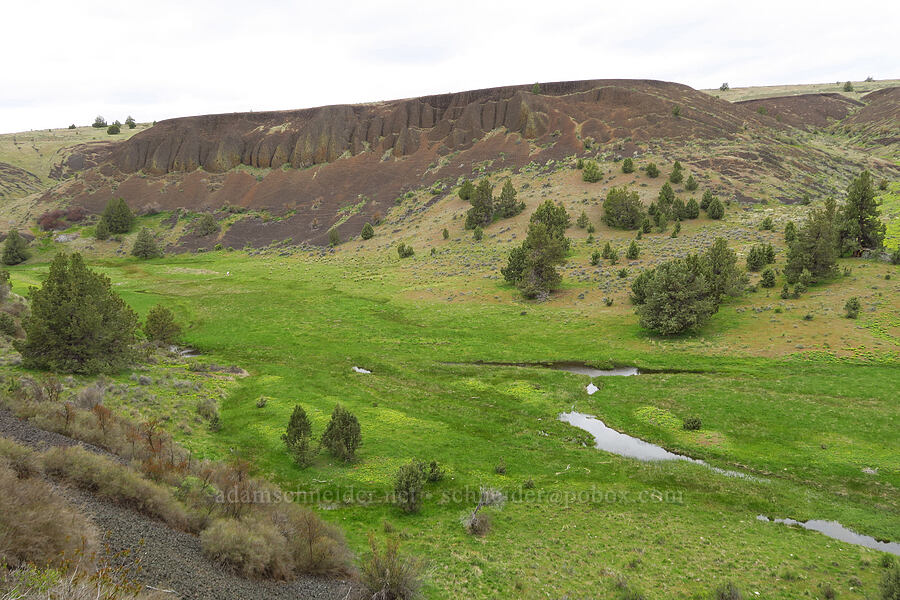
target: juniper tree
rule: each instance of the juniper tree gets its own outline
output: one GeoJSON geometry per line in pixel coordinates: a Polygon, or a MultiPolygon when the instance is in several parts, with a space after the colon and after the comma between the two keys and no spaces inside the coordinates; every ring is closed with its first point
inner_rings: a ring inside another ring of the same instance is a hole
{"type": "Polygon", "coordinates": [[[111,234],[121,234],[128,233],[134,225],[135,216],[122,197],[110,199],[102,214],[101,219],[106,225],[111,234]]]}
{"type": "Polygon", "coordinates": [[[719,220],[724,216],[724,206],[721,201],[717,197],[713,197],[706,209],[707,215],[710,219],[719,220]]]}
{"type": "Polygon", "coordinates": [[[2,263],[6,265],[15,265],[23,262],[29,258],[29,254],[27,250],[27,243],[17,230],[10,230],[5,241],[2,256],[2,263]]]}
{"type": "Polygon", "coordinates": [[[144,259],[158,258],[163,254],[152,234],[148,228],[143,228],[139,233],[132,248],[132,255],[139,258],[144,259]]]}
{"type": "Polygon", "coordinates": [[[694,198],[690,198],[685,206],[685,218],[690,219],[695,219],[699,217],[700,208],[698,204],[694,198]]]}
{"type": "Polygon", "coordinates": [[[683,179],[683,171],[680,162],[675,161],[672,171],[669,178],[669,181],[676,184],[681,183],[683,179]]]}
{"type": "Polygon", "coordinates": [[[459,198],[465,201],[469,201],[473,198],[475,189],[474,186],[469,179],[464,180],[459,189],[458,194],[459,198]]]}
{"type": "Polygon", "coordinates": [[[714,198],[714,196],[711,190],[707,189],[703,193],[699,207],[702,210],[706,210],[714,198]]]}
{"type": "Polygon", "coordinates": [[[626,257],[630,260],[634,260],[638,258],[640,251],[639,247],[635,240],[632,240],[630,244],[626,253],[626,257]]]}
{"type": "Polygon", "coordinates": [[[646,169],[646,173],[650,178],[654,178],[658,177],[659,173],[659,169],[655,163],[652,162],[647,165],[646,169]]]}
{"type": "Polygon", "coordinates": [[[622,166],[622,172],[626,174],[632,173],[634,170],[634,164],[632,158],[624,158],[622,166]]]}
{"type": "Polygon", "coordinates": [[[176,342],[181,332],[181,328],[175,321],[172,311],[161,305],[157,304],[151,308],[148,314],[143,327],[145,333],[148,339],[155,342],[169,344],[176,342]]]}
{"type": "Polygon", "coordinates": [[[803,270],[807,269],[814,279],[830,276],[834,273],[839,250],[839,236],[835,201],[830,198],[825,201],[824,206],[811,211],[805,223],[799,228],[796,239],[789,247],[784,271],[788,282],[792,284],[798,280],[803,270]]]}
{"type": "Polygon", "coordinates": [[[881,220],[873,179],[869,171],[864,171],[854,179],[848,187],[846,203],[841,207],[839,218],[840,226],[841,250],[844,255],[859,255],[863,249],[882,249],[886,226],[881,220]]]}
{"type": "Polygon", "coordinates": [[[371,239],[374,235],[374,229],[371,223],[366,222],[361,231],[360,235],[363,240],[367,240],[371,239]]]}
{"type": "Polygon", "coordinates": [[[598,182],[602,176],[598,163],[592,160],[584,161],[582,172],[582,178],[584,182],[593,183],[598,182]]]}
{"type": "Polygon", "coordinates": [[[602,219],[604,223],[611,227],[626,229],[637,229],[641,224],[645,216],[644,210],[636,191],[631,191],[625,187],[614,187],[609,190],[603,204],[604,213],[602,219]]]}
{"type": "Polygon", "coordinates": [[[492,192],[494,188],[486,177],[480,180],[474,191],[471,202],[472,206],[467,213],[465,225],[465,229],[473,229],[479,225],[486,225],[491,223],[493,219],[494,209],[492,192]]]}
{"type": "Polygon", "coordinates": [[[508,178],[504,184],[493,212],[501,218],[507,218],[517,215],[523,211],[525,206],[524,202],[519,202],[516,200],[517,192],[508,178]]]}
{"type": "Polygon", "coordinates": [[[685,189],[688,191],[695,191],[699,186],[691,173],[688,177],[685,183],[685,189]]]}
{"type": "Polygon", "coordinates": [[[134,355],[132,347],[138,322],[137,316],[113,290],[109,278],[89,270],[79,252],[68,256],[59,252],[52,262],[46,279],[40,288],[32,287],[29,292],[32,312],[22,320],[26,338],[15,343],[26,367],[73,373],[92,374],[117,371],[129,363],[134,355]]]}
{"type": "Polygon", "coordinates": [[[357,418],[348,411],[338,404],[333,411],[331,419],[322,436],[321,441],[322,446],[326,448],[336,457],[346,462],[352,461],[361,442],[361,430],[357,418]]]}

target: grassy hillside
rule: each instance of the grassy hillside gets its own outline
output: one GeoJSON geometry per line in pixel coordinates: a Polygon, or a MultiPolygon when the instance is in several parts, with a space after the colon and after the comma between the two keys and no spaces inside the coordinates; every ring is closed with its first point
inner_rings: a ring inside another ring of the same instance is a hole
{"type": "Polygon", "coordinates": [[[853,99],[858,100],[867,93],[880,89],[900,86],[900,79],[887,79],[872,81],[852,81],[853,91],[849,92],[844,91],[845,82],[813,84],[733,87],[728,90],[724,91],[717,88],[700,90],[707,93],[731,102],[737,102],[747,100],[804,94],[837,93],[853,99]]]}
{"type": "MultiPolygon", "coordinates": [[[[144,416],[163,416],[178,438],[201,455],[225,457],[236,447],[288,490],[295,490],[346,531],[353,546],[362,553],[370,530],[379,538],[399,534],[407,549],[428,559],[428,597],[524,597],[614,595],[620,578],[650,597],[696,598],[727,579],[766,598],[797,598],[828,583],[844,595],[856,589],[873,594],[880,574],[878,553],[816,534],[756,520],[756,516],[832,519],[863,533],[895,541],[900,536],[896,439],[900,307],[895,266],[853,259],[841,261],[853,274],[814,288],[799,300],[783,300],[763,290],[727,304],[699,334],[672,339],[654,338],[639,329],[626,299],[627,280],[615,274],[624,265],[632,272],[724,233],[738,249],[758,238],[779,243],[780,234],[757,231],[757,220],[771,213],[781,226],[789,208],[729,209],[725,222],[687,221],[679,238],[650,233],[641,242],[645,254],[633,264],[589,266],[589,254],[608,240],[623,246],[627,238],[600,225],[593,244],[574,226],[575,251],[565,272],[565,289],[548,304],[524,303],[496,272],[514,235],[520,240],[522,223],[494,223],[479,244],[461,229],[462,202],[450,197],[403,227],[381,226],[372,240],[343,243],[334,253],[275,248],[261,252],[217,251],[142,262],[114,257],[115,241],[99,245],[110,258],[95,258],[95,267],[112,277],[116,288],[142,315],[157,301],[173,308],[187,327],[184,341],[202,352],[201,360],[240,365],[252,374],[221,390],[222,431],[211,433],[198,420],[193,401],[157,380],[144,388],[146,401],[125,407],[144,416]],[[364,437],[358,462],[343,466],[323,452],[306,471],[294,466],[279,439],[294,404],[305,406],[318,436],[335,404],[342,403],[359,417],[364,437]],[[754,474],[755,480],[733,479],[688,463],[643,463],[591,449],[589,436],[555,418],[572,408],[601,417],[609,426],[719,466],[754,474]],[[422,513],[410,517],[384,501],[398,466],[413,458],[440,461],[448,478],[430,486],[422,513]],[[475,361],[517,363],[571,360],[673,372],[594,380],[602,389],[592,397],[585,394],[586,377],[538,368],[476,366],[475,361]],[[483,484],[503,489],[510,501],[494,514],[494,530],[482,539],[468,536],[460,523],[483,484]],[[860,295],[864,309],[859,322],[841,318],[841,308],[849,295],[860,295]],[[393,245],[398,238],[414,244],[416,257],[400,261],[393,245]],[[680,422],[690,415],[703,419],[700,432],[682,431],[680,422]],[[451,237],[444,242],[438,227],[450,218],[451,237]],[[353,365],[372,370],[371,376],[352,372],[353,365]]],[[[14,292],[39,282],[55,245],[47,242],[32,263],[13,268],[14,292]]],[[[582,206],[599,225],[597,205],[568,199],[572,212],[582,206]]],[[[416,209],[414,204],[399,206],[389,220],[416,209]]],[[[166,214],[142,222],[158,228],[166,214]]],[[[116,380],[136,386],[127,372],[116,380]]]]}

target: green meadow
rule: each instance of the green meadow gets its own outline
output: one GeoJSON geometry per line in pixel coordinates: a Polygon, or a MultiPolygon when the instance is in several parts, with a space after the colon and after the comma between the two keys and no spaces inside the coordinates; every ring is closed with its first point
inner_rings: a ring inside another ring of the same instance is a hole
{"type": "MultiPolygon", "coordinates": [[[[343,529],[356,552],[365,553],[368,535],[401,537],[403,549],[427,560],[426,595],[433,598],[558,597],[616,597],[618,581],[650,598],[706,598],[716,585],[733,580],[747,597],[776,598],[820,597],[821,586],[830,585],[843,597],[872,597],[882,574],[881,553],[797,528],[758,521],[757,516],[836,520],[855,531],[883,539],[900,540],[900,465],[896,295],[876,315],[861,317],[860,335],[872,342],[865,348],[843,339],[805,351],[768,351],[771,339],[787,331],[811,341],[847,326],[838,313],[845,289],[870,289],[897,267],[849,260],[858,276],[824,286],[807,302],[831,302],[836,306],[807,324],[798,310],[760,314],[751,309],[778,301],[753,295],[728,303],[699,334],[664,341],[642,332],[624,297],[610,310],[588,309],[572,301],[532,304],[515,301],[512,289],[477,272],[442,275],[436,264],[448,257],[422,255],[400,262],[395,252],[362,252],[349,245],[333,254],[211,252],[153,260],[107,259],[92,263],[142,316],[157,302],[172,308],[185,327],[184,343],[202,354],[174,367],[179,376],[202,382],[190,398],[218,398],[222,430],[209,432],[185,397],[153,387],[154,402],[127,408],[145,415],[165,416],[178,440],[202,456],[225,458],[236,452],[343,529]],[[280,438],[294,405],[303,404],[319,436],[338,402],[359,417],[363,437],[357,462],[342,464],[323,451],[308,469],[294,465],[280,438]],[[559,421],[558,415],[573,409],[596,416],[615,429],[752,478],[732,478],[688,462],[645,463],[596,450],[589,434],[559,421]],[[443,481],[428,484],[421,513],[408,516],[388,502],[397,468],[412,459],[439,462],[447,472],[443,481]],[[475,363],[541,363],[574,360],[601,367],[638,366],[641,376],[594,379],[600,390],[590,397],[585,391],[589,377],[538,367],[495,366],[475,363]],[[490,509],[494,527],[484,538],[467,535],[460,520],[475,507],[480,486],[498,487],[508,497],[504,506],[490,509]],[[191,360],[241,366],[250,375],[230,382],[206,381],[187,367],[191,360]],[[700,431],[685,431],[680,424],[687,416],[703,419],[700,431]]],[[[40,281],[47,263],[31,263],[11,269],[16,293],[40,281]]],[[[131,383],[131,372],[116,379],[131,383]]]]}

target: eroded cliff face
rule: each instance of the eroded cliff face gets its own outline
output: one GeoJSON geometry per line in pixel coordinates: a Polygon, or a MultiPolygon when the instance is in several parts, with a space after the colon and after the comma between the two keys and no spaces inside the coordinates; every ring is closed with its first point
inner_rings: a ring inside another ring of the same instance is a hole
{"type": "Polygon", "coordinates": [[[151,174],[191,171],[198,168],[215,173],[227,171],[241,164],[259,168],[303,168],[373,151],[380,159],[388,150],[394,158],[415,154],[423,144],[436,145],[445,153],[469,146],[488,132],[500,129],[532,141],[546,136],[555,117],[565,116],[582,125],[585,134],[602,143],[618,137],[636,139],[728,136],[736,132],[747,116],[741,110],[684,86],[659,82],[601,80],[542,84],[540,94],[532,94],[528,86],[497,88],[363,105],[340,105],[293,111],[212,115],[166,120],[124,142],[112,154],[112,161],[124,172],[144,171],[151,174]],[[683,115],[675,120],[670,111],[679,104],[683,115]]]}
{"type": "MultiPolygon", "coordinates": [[[[540,84],[540,93],[534,93],[530,84],[359,105],[342,105],[289,111],[211,115],[166,120],[110,148],[106,157],[93,157],[83,173],[45,194],[45,200],[66,200],[99,212],[111,196],[122,196],[135,211],[186,209],[192,211],[216,211],[227,205],[265,211],[282,218],[266,221],[249,217],[233,225],[223,238],[224,243],[260,245],[289,238],[294,242],[327,243],[329,228],[336,226],[344,240],[358,233],[364,223],[378,213],[386,215],[403,192],[439,183],[449,191],[460,176],[472,177],[477,164],[490,163],[488,170],[510,169],[591,152],[609,151],[621,157],[662,142],[674,149],[690,140],[715,143],[738,135],[748,127],[761,132],[788,126],[679,84],[638,80],[596,80],[540,84]],[[346,212],[350,205],[358,207],[350,217],[346,212]]],[[[184,247],[206,243],[187,239],[184,247]]]]}

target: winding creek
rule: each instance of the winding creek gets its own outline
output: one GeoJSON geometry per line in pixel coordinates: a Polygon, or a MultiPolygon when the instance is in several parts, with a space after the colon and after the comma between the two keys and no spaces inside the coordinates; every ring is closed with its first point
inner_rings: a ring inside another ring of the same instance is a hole
{"type": "MultiPolygon", "coordinates": [[[[595,416],[572,411],[558,415],[560,420],[588,432],[595,438],[595,448],[614,454],[643,461],[685,461],[700,465],[724,476],[735,477],[757,481],[765,481],[737,471],[723,469],[710,465],[705,461],[674,453],[654,444],[612,429],[595,416]]],[[[788,518],[770,519],[762,514],[756,517],[761,521],[801,527],[840,541],[900,556],[900,543],[881,540],[854,532],[835,521],[811,520],[803,522],[788,518]]],[[[573,363],[555,363],[546,367],[570,372],[591,377],[614,376],[631,376],[639,374],[638,368],[631,367],[603,370],[573,363]]],[[[591,382],[587,388],[590,395],[599,389],[591,382]]]]}

